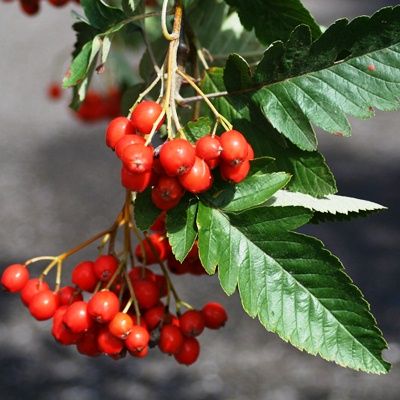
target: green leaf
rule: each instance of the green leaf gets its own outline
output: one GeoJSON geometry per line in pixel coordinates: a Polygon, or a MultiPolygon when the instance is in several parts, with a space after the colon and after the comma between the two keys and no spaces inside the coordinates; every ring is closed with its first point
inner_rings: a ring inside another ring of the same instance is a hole
{"type": "Polygon", "coordinates": [[[258,39],[266,45],[276,40],[286,40],[293,29],[300,24],[305,24],[310,26],[314,38],[320,37],[321,29],[309,12],[302,4],[299,0],[287,0],[283,1],[275,0],[266,0],[260,1],[250,0],[224,0],[230,5],[237,9],[242,23],[246,29],[250,30],[254,28],[258,39]]]}
{"type": "MultiPolygon", "coordinates": [[[[400,71],[399,63],[400,43],[400,6],[384,8],[371,17],[359,17],[350,23],[344,19],[336,22],[316,41],[312,42],[309,28],[303,25],[296,28],[286,43],[275,42],[267,49],[253,76],[253,84],[241,89],[251,92],[246,99],[261,110],[265,118],[281,133],[302,150],[311,151],[316,149],[317,143],[312,125],[318,126],[328,132],[348,136],[352,133],[346,114],[361,118],[373,117],[373,107],[386,111],[399,109],[400,71]]],[[[226,68],[225,82],[228,89],[233,85],[237,85],[237,75],[247,67],[242,59],[232,55],[226,68]]]]}
{"type": "Polygon", "coordinates": [[[85,15],[88,20],[89,24],[93,27],[99,30],[103,31],[107,30],[110,26],[114,25],[121,21],[125,19],[125,14],[119,9],[115,7],[109,5],[105,3],[101,0],[81,0],[80,3],[84,11],[85,15]]]}
{"type": "Polygon", "coordinates": [[[166,223],[167,231],[167,236],[172,249],[173,254],[178,261],[183,262],[189,252],[193,246],[197,236],[196,218],[198,205],[198,201],[187,196],[178,204],[178,206],[168,211],[166,223]]]}
{"type": "Polygon", "coordinates": [[[354,198],[335,195],[330,195],[323,198],[317,198],[301,193],[294,193],[283,190],[279,190],[272,196],[266,204],[267,205],[275,207],[290,206],[301,206],[314,212],[312,222],[317,222],[325,219],[334,220],[339,220],[350,219],[356,216],[365,216],[372,213],[387,209],[383,206],[369,201],[354,198]]]}
{"type": "Polygon", "coordinates": [[[274,173],[265,173],[260,172],[249,176],[241,183],[234,185],[225,182],[213,189],[210,193],[206,193],[203,197],[214,207],[220,208],[227,212],[237,212],[256,207],[264,203],[280,189],[286,186],[290,179],[290,175],[282,172],[274,173]]]}
{"type": "Polygon", "coordinates": [[[191,143],[195,143],[199,139],[204,136],[211,133],[212,128],[211,127],[211,121],[209,117],[203,116],[194,121],[189,121],[184,129],[185,134],[187,138],[191,143]]]}
{"type": "Polygon", "coordinates": [[[85,22],[77,22],[72,25],[72,27],[76,34],[76,40],[74,46],[74,50],[71,57],[75,58],[79,54],[83,47],[86,43],[91,41],[99,32],[99,31],[85,22]]]}
{"type": "Polygon", "coordinates": [[[93,41],[89,41],[84,45],[82,49],[77,56],[73,61],[70,67],[69,72],[66,76],[63,81],[63,87],[66,88],[76,85],[83,81],[88,71],[90,66],[89,62],[94,55],[98,53],[100,47],[95,48],[95,51],[93,51],[93,41]]]}
{"type": "Polygon", "coordinates": [[[248,57],[252,57],[261,53],[263,48],[255,36],[254,32],[247,32],[240,23],[238,15],[222,0],[202,0],[200,1],[191,1],[185,12],[187,28],[194,33],[193,38],[197,47],[204,47],[212,56],[215,63],[219,64],[224,63],[229,54],[233,52],[243,53],[248,57]]]}
{"type": "Polygon", "coordinates": [[[160,214],[162,211],[155,206],[151,199],[151,189],[148,189],[143,192],[136,195],[134,206],[135,219],[137,227],[141,230],[144,231],[148,230],[160,214]]]}
{"type": "Polygon", "coordinates": [[[252,317],[257,317],[267,330],[277,333],[282,338],[300,349],[347,367],[377,374],[386,373],[391,366],[382,359],[381,353],[387,346],[363,296],[345,273],[340,261],[324,248],[323,244],[314,238],[291,232],[309,221],[312,216],[310,211],[300,207],[260,207],[238,214],[229,215],[200,203],[197,217],[199,256],[204,267],[209,274],[215,273],[217,265],[220,284],[229,296],[238,288],[244,310],[252,317]]]}
{"type": "MultiPolygon", "coordinates": [[[[287,142],[265,119],[258,108],[250,107],[248,99],[241,96],[226,96],[211,100],[218,110],[221,113],[231,121],[236,129],[243,132],[254,148],[257,157],[266,155],[275,158],[271,171],[285,171],[291,174],[292,178],[287,187],[288,190],[303,192],[318,197],[336,193],[337,189],[334,178],[322,155],[318,151],[311,152],[303,151],[287,142]]],[[[206,73],[202,83],[202,89],[208,94],[226,90],[223,80],[224,69],[220,68],[213,68],[206,73]]]]}

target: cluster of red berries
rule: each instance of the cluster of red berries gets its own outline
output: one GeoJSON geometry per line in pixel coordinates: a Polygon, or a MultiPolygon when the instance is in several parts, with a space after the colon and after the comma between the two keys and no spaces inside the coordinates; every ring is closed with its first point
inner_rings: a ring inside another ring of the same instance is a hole
{"type": "Polygon", "coordinates": [[[161,352],[174,356],[179,363],[189,365],[197,360],[201,346],[196,338],[206,328],[217,329],[223,326],[227,320],[227,315],[223,306],[217,303],[208,303],[200,310],[189,309],[183,313],[171,314],[168,305],[161,300],[167,296],[169,290],[167,276],[153,272],[148,266],[161,261],[167,261],[168,268],[175,273],[192,273],[197,274],[205,272],[198,260],[197,246],[191,251],[191,255],[181,264],[173,257],[171,249],[165,235],[165,215],[161,215],[153,225],[154,232],[145,240],[138,244],[135,250],[135,256],[143,265],[133,267],[127,275],[119,270],[121,261],[113,255],[101,255],[94,261],[83,261],[76,265],[72,272],[72,286],[65,286],[53,292],[43,279],[31,278],[27,266],[22,264],[14,264],[7,267],[1,276],[1,283],[4,289],[10,292],[20,292],[21,299],[33,317],[40,321],[52,319],[52,335],[61,345],[75,345],[79,353],[89,356],[108,355],[115,359],[119,359],[129,353],[134,357],[143,358],[147,356],[150,348],[158,346],[161,352]],[[132,306],[133,298],[136,302],[137,308],[132,306]]]}
{"type": "MultiPolygon", "coordinates": [[[[79,109],[74,114],[79,119],[85,122],[94,122],[102,120],[108,120],[120,115],[121,111],[121,106],[120,108],[122,94],[119,88],[111,87],[104,93],[93,90],[89,90],[79,109]]],[[[56,82],[51,82],[47,89],[47,96],[52,100],[57,100],[61,99],[63,93],[60,84],[56,82]]]]}
{"type": "MultiPolygon", "coordinates": [[[[135,192],[141,192],[151,185],[153,203],[162,210],[169,210],[177,205],[186,191],[196,194],[204,192],[211,188],[213,181],[212,170],[218,167],[223,179],[234,183],[242,182],[248,175],[250,168],[250,162],[254,157],[254,151],[243,135],[235,130],[226,131],[220,136],[210,134],[201,138],[193,145],[185,139],[178,138],[166,141],[163,145],[155,149],[143,138],[151,133],[153,126],[159,118],[162,111],[161,105],[151,101],[143,101],[134,108],[130,118],[120,117],[113,119],[108,126],[106,133],[106,144],[114,150],[122,162],[121,180],[124,187],[135,192]]],[[[158,130],[165,119],[161,119],[158,130]]]]}
{"type": "MultiPolygon", "coordinates": [[[[34,15],[38,13],[40,9],[40,0],[19,0],[20,6],[23,12],[28,15],[34,15]]],[[[61,7],[65,5],[70,2],[80,3],[80,0],[47,0],[50,5],[57,7],[61,7]]],[[[14,0],[12,0],[3,0],[3,2],[10,2],[14,0]]]]}

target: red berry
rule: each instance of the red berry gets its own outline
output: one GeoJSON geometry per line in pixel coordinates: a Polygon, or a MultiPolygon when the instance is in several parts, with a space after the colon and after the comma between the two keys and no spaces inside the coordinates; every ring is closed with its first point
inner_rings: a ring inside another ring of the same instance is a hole
{"type": "Polygon", "coordinates": [[[152,190],[151,197],[154,204],[160,209],[164,210],[168,210],[175,207],[179,203],[181,199],[184,194],[184,190],[177,178],[165,176],[161,176],[156,184],[152,190]]]}
{"type": "Polygon", "coordinates": [[[114,150],[118,142],[126,135],[134,135],[136,131],[135,130],[131,122],[128,118],[122,116],[113,119],[109,124],[106,131],[106,145],[114,150]]]}
{"type": "Polygon", "coordinates": [[[206,162],[200,158],[196,156],[195,162],[192,168],[186,173],[180,176],[179,180],[182,186],[187,190],[192,193],[199,193],[203,192],[207,190],[211,187],[213,181],[211,173],[209,168],[206,162]]]}
{"type": "Polygon", "coordinates": [[[132,268],[128,275],[132,283],[135,280],[141,279],[145,279],[150,280],[154,282],[156,281],[155,276],[155,274],[149,269],[142,266],[139,266],[132,268]]]}
{"type": "Polygon", "coordinates": [[[91,330],[81,335],[78,340],[76,344],[77,349],[79,353],[90,357],[95,357],[101,355],[101,352],[98,345],[98,334],[97,330],[91,330]]]}
{"type": "Polygon", "coordinates": [[[21,299],[23,303],[25,306],[29,306],[29,304],[33,297],[38,293],[45,290],[49,290],[49,287],[46,282],[41,281],[37,278],[36,278],[28,280],[28,281],[21,291],[20,296],[21,294],[21,299]]]}
{"type": "Polygon", "coordinates": [[[199,336],[203,331],[205,327],[205,322],[204,317],[200,311],[194,310],[188,310],[183,314],[179,317],[180,327],[182,332],[185,336],[192,337],[199,336]]]}
{"type": "Polygon", "coordinates": [[[5,269],[1,277],[1,283],[4,289],[8,291],[13,293],[21,291],[29,280],[29,272],[25,265],[19,264],[12,264],[5,269]]]}
{"type": "Polygon", "coordinates": [[[29,310],[32,316],[36,319],[40,321],[47,320],[52,318],[58,307],[59,302],[58,301],[58,297],[53,291],[49,290],[45,290],[38,293],[33,297],[29,303],[29,310]]]}
{"type": "Polygon", "coordinates": [[[69,329],[68,330],[63,322],[63,318],[68,307],[65,305],[58,308],[55,313],[53,317],[52,328],[52,334],[55,339],[60,343],[64,345],[70,345],[76,343],[81,335],[72,333],[69,329]]]}
{"type": "Polygon", "coordinates": [[[39,1],[37,0],[20,0],[20,4],[23,11],[28,15],[33,15],[37,14],[40,8],[39,1]]]}
{"type": "Polygon", "coordinates": [[[118,298],[115,293],[106,289],[99,292],[95,293],[88,303],[87,310],[88,314],[99,323],[107,323],[111,321],[118,312],[120,307],[120,303],[118,298]]]}
{"type": "Polygon", "coordinates": [[[94,272],[97,278],[102,281],[108,281],[112,276],[118,267],[118,260],[115,256],[111,255],[101,255],[95,260],[93,268],[94,268],[94,272]]]}
{"type": "Polygon", "coordinates": [[[130,353],[133,357],[140,358],[145,358],[148,354],[149,350],[149,346],[145,346],[140,352],[133,352],[135,353],[130,352],[130,353]]]}
{"type": "Polygon", "coordinates": [[[60,84],[56,82],[54,82],[50,84],[47,91],[48,97],[55,100],[60,98],[62,93],[62,90],[60,84]]]}
{"type": "Polygon", "coordinates": [[[181,175],[189,171],[193,166],[195,162],[195,150],[193,146],[186,140],[182,139],[174,139],[163,144],[161,148],[159,156],[161,164],[165,171],[167,175],[172,176],[176,176],[181,175]]]}
{"type": "Polygon", "coordinates": [[[161,305],[153,307],[146,311],[143,317],[150,331],[153,330],[161,324],[164,320],[166,316],[165,307],[164,305],[161,305]]]}
{"type": "Polygon", "coordinates": [[[145,144],[145,140],[143,137],[136,134],[130,134],[124,136],[117,142],[115,147],[115,151],[118,157],[121,158],[124,150],[130,145],[137,144],[145,144]]]}
{"type": "Polygon", "coordinates": [[[122,351],[124,347],[123,341],[114,336],[107,328],[104,328],[99,331],[97,338],[97,344],[100,351],[110,356],[114,356],[119,355],[122,351]]]}
{"type": "Polygon", "coordinates": [[[178,353],[181,349],[183,345],[184,338],[182,334],[180,329],[176,326],[172,325],[164,325],[161,330],[160,335],[159,343],[158,345],[161,351],[168,354],[174,354],[178,353]]]}
{"type": "Polygon", "coordinates": [[[168,258],[168,262],[167,266],[169,270],[173,273],[177,275],[180,275],[185,274],[190,272],[190,262],[188,262],[185,259],[183,263],[181,263],[177,260],[176,259],[172,253],[168,258]]]}
{"type": "Polygon", "coordinates": [[[156,283],[146,279],[141,279],[133,281],[133,287],[137,300],[141,309],[148,309],[156,305],[160,298],[160,291],[156,283]]]}
{"type": "Polygon", "coordinates": [[[48,0],[50,4],[51,4],[56,7],[60,7],[63,6],[69,2],[69,0],[48,0]]]}
{"type": "Polygon", "coordinates": [[[161,232],[165,232],[166,226],[166,213],[164,212],[162,212],[157,218],[151,226],[150,228],[152,231],[161,232]]]}
{"type": "Polygon", "coordinates": [[[133,144],[126,147],[123,151],[121,159],[125,168],[131,173],[135,173],[138,174],[146,172],[150,172],[152,168],[153,158],[153,152],[154,150],[152,146],[146,146],[143,144],[133,144]]]}
{"type": "Polygon", "coordinates": [[[139,325],[134,325],[129,335],[126,339],[125,344],[127,348],[132,354],[139,353],[146,347],[147,347],[150,339],[150,336],[147,330],[143,327],[139,325]]]}
{"type": "Polygon", "coordinates": [[[144,262],[145,260],[147,266],[156,263],[160,260],[165,260],[172,251],[168,241],[165,236],[158,233],[153,233],[147,237],[147,239],[143,240],[142,243],[137,245],[135,250],[135,254],[139,261],[144,262]],[[142,251],[142,247],[144,248],[145,256],[146,260],[144,259],[142,251]]]}
{"type": "Polygon", "coordinates": [[[228,318],[227,314],[224,308],[220,303],[212,302],[205,305],[202,309],[202,313],[204,317],[205,326],[210,329],[218,329],[225,325],[228,318]]]}
{"type": "Polygon", "coordinates": [[[248,149],[247,160],[251,161],[252,160],[254,159],[255,155],[254,150],[250,144],[248,142],[248,149]]]}
{"type": "MultiPolygon", "coordinates": [[[[152,101],[143,101],[137,105],[133,111],[131,116],[131,120],[136,129],[140,132],[145,135],[149,134],[152,130],[154,123],[156,122],[162,111],[162,108],[159,104],[152,101]]],[[[156,129],[157,130],[160,128],[164,121],[165,117],[163,117],[156,129]]]]}
{"type": "Polygon", "coordinates": [[[247,141],[243,135],[239,131],[231,130],[223,133],[220,138],[222,148],[221,157],[224,162],[229,164],[233,166],[237,166],[247,159],[248,151],[248,145],[247,141]]]}
{"type": "Polygon", "coordinates": [[[127,314],[122,312],[118,312],[111,321],[108,328],[111,333],[115,336],[121,339],[126,339],[132,330],[133,326],[134,326],[132,318],[127,314]]]}
{"type": "Polygon", "coordinates": [[[131,173],[123,167],[121,170],[121,183],[125,188],[130,190],[134,192],[138,192],[140,193],[144,191],[148,186],[150,182],[152,174],[151,171],[146,172],[138,174],[134,173],[131,173]]]}
{"type": "Polygon", "coordinates": [[[159,289],[160,295],[161,298],[166,296],[168,292],[168,288],[167,281],[164,275],[161,275],[157,274],[155,275],[154,276],[155,280],[154,280],[159,289]]]}
{"type": "Polygon", "coordinates": [[[147,146],[140,144],[131,144],[125,148],[122,154],[121,160],[125,167],[130,173],[135,174],[140,174],[151,171],[151,167],[153,166],[153,152],[154,150],[152,146],[147,146]]]}
{"type": "Polygon", "coordinates": [[[60,288],[60,289],[57,293],[60,306],[69,305],[76,301],[82,301],[83,297],[79,290],[71,286],[67,286],[60,288]]]}
{"type": "Polygon", "coordinates": [[[71,304],[66,311],[63,318],[64,323],[71,332],[76,333],[82,333],[88,331],[93,325],[93,321],[87,311],[87,303],[83,301],[78,301],[71,304]]]}
{"type": "Polygon", "coordinates": [[[216,136],[212,137],[211,135],[206,135],[199,139],[196,143],[196,155],[206,161],[207,161],[219,158],[222,150],[221,144],[219,138],[216,136]]]}
{"type": "Polygon", "coordinates": [[[244,162],[236,166],[233,166],[224,162],[220,164],[220,172],[223,179],[234,183],[239,183],[243,181],[247,176],[250,170],[250,163],[247,159],[244,162]]]}
{"type": "Polygon", "coordinates": [[[83,261],[76,265],[72,272],[72,282],[80,288],[81,290],[89,292],[93,292],[97,284],[98,279],[94,271],[94,263],[91,261],[83,261]]]}
{"type": "Polygon", "coordinates": [[[180,364],[189,365],[193,364],[198,358],[200,351],[200,345],[197,339],[193,338],[184,338],[183,344],[180,351],[174,355],[175,358],[180,364]]]}

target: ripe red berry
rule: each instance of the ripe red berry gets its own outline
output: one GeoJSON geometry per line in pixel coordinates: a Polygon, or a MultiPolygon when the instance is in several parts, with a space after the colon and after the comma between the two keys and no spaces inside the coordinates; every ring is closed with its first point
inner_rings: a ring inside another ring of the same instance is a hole
{"type": "Polygon", "coordinates": [[[20,5],[23,11],[28,15],[34,15],[38,13],[40,8],[39,1],[37,0],[20,0],[20,5]]]}
{"type": "Polygon", "coordinates": [[[127,189],[131,190],[131,191],[140,193],[144,191],[148,187],[150,183],[152,174],[151,171],[139,174],[131,173],[123,167],[121,170],[121,184],[127,189]]]}
{"type": "Polygon", "coordinates": [[[254,159],[255,155],[253,147],[248,143],[248,149],[247,160],[251,161],[252,160],[254,159]]]}
{"type": "Polygon", "coordinates": [[[145,144],[145,140],[143,137],[136,134],[130,134],[124,136],[117,142],[115,147],[115,151],[118,157],[121,158],[124,150],[130,145],[137,144],[145,144]]]}
{"type": "Polygon", "coordinates": [[[102,290],[102,291],[95,293],[88,303],[87,310],[88,314],[99,323],[107,323],[111,321],[118,312],[120,307],[120,303],[118,298],[115,293],[109,290],[102,290]]]}
{"type": "Polygon", "coordinates": [[[174,355],[175,358],[180,364],[189,365],[193,364],[198,358],[200,351],[200,345],[197,339],[190,337],[192,338],[184,338],[183,344],[180,351],[174,355]]]}
{"type": "Polygon", "coordinates": [[[63,345],[70,345],[76,343],[81,335],[72,333],[69,329],[68,330],[63,322],[63,318],[68,307],[64,305],[58,308],[55,313],[53,317],[52,326],[52,335],[57,341],[63,345]]]}
{"type": "Polygon", "coordinates": [[[147,310],[144,315],[143,317],[146,323],[149,330],[151,331],[153,330],[160,325],[166,316],[165,306],[163,305],[158,305],[147,310]]]}
{"type": "Polygon", "coordinates": [[[250,163],[247,159],[244,162],[236,166],[233,166],[225,162],[221,163],[220,168],[220,172],[223,179],[237,184],[238,183],[242,182],[247,176],[250,170],[250,163]]]}
{"type": "Polygon", "coordinates": [[[159,342],[158,345],[161,351],[168,354],[174,354],[178,353],[181,349],[183,345],[184,338],[180,329],[176,326],[168,324],[169,325],[164,325],[161,329],[159,342]]]}
{"type": "MultiPolygon", "coordinates": [[[[152,130],[154,123],[156,122],[162,111],[162,108],[159,104],[152,101],[143,101],[136,106],[131,115],[131,120],[136,129],[140,132],[145,135],[149,134],[152,130]]],[[[165,117],[163,117],[156,129],[157,130],[160,128],[164,121],[165,117]]]]}
{"type": "Polygon", "coordinates": [[[202,309],[202,313],[204,317],[205,326],[210,329],[218,329],[225,325],[228,318],[228,316],[224,308],[220,303],[212,302],[205,305],[202,309]]]}
{"type": "Polygon", "coordinates": [[[219,138],[216,136],[212,137],[211,135],[206,135],[199,139],[196,143],[196,155],[206,161],[213,160],[219,158],[222,150],[221,144],[219,138]]]}
{"type": "Polygon", "coordinates": [[[1,284],[5,290],[13,293],[21,291],[28,281],[29,279],[29,272],[25,265],[19,264],[12,264],[5,269],[2,274],[1,279],[1,284]]]}
{"type": "Polygon", "coordinates": [[[156,263],[160,260],[165,260],[172,251],[168,241],[165,236],[158,233],[153,233],[147,237],[147,239],[143,240],[142,243],[137,245],[135,249],[135,254],[139,261],[142,262],[146,261],[146,265],[148,265],[156,263]],[[144,248],[145,256],[143,258],[142,247],[144,248]]]}
{"type": "Polygon", "coordinates": [[[168,286],[166,278],[164,275],[156,274],[154,276],[155,280],[154,280],[159,289],[160,295],[161,298],[166,296],[168,292],[168,286]]]}
{"type": "Polygon", "coordinates": [[[205,322],[204,317],[200,311],[194,310],[188,310],[183,314],[179,317],[180,327],[182,332],[185,336],[192,337],[199,336],[203,331],[205,327],[205,322]]]}
{"type": "Polygon", "coordinates": [[[247,141],[243,135],[239,131],[231,130],[223,133],[220,138],[222,148],[221,157],[224,162],[229,164],[233,166],[237,166],[247,159],[248,151],[248,145],[247,141]]]}
{"type": "Polygon", "coordinates": [[[93,325],[93,321],[87,311],[87,303],[83,301],[78,301],[71,304],[66,311],[63,318],[63,322],[70,331],[74,333],[82,333],[88,331],[93,325]]]}
{"type": "Polygon", "coordinates": [[[181,263],[177,260],[176,259],[172,253],[168,258],[168,262],[167,266],[169,270],[173,273],[177,275],[182,275],[190,272],[190,263],[186,261],[185,259],[183,263],[181,263]]]}
{"type": "Polygon", "coordinates": [[[118,312],[111,321],[108,328],[111,333],[115,336],[121,339],[126,339],[132,330],[132,329],[134,325],[132,318],[127,314],[122,312],[118,312]]]}
{"type": "Polygon", "coordinates": [[[152,146],[146,146],[143,144],[133,144],[128,146],[123,150],[121,159],[125,168],[131,173],[135,173],[138,174],[146,172],[150,172],[152,167],[153,161],[153,152],[154,150],[152,146]]]}
{"type": "Polygon", "coordinates": [[[140,352],[130,352],[130,353],[133,357],[140,358],[145,358],[148,354],[149,350],[149,346],[145,346],[140,352]]]}
{"type": "Polygon", "coordinates": [[[48,0],[50,4],[51,4],[56,7],[61,7],[68,3],[70,1],[68,0],[48,0]]]}
{"type": "Polygon", "coordinates": [[[100,351],[105,354],[111,356],[116,356],[120,354],[124,348],[124,344],[123,341],[114,336],[107,328],[104,328],[99,331],[97,338],[97,344],[100,351]]]}
{"type": "Polygon", "coordinates": [[[139,353],[146,347],[147,347],[150,339],[150,336],[147,330],[143,327],[139,325],[134,325],[129,335],[126,339],[125,344],[127,348],[132,354],[139,353]]]}
{"type": "Polygon", "coordinates": [[[99,356],[101,352],[98,345],[98,330],[91,330],[81,335],[77,341],[76,346],[79,353],[90,357],[94,357],[99,356]]]}
{"type": "Polygon", "coordinates": [[[203,192],[207,190],[211,187],[213,181],[211,173],[209,168],[207,164],[202,158],[196,157],[195,162],[192,168],[185,174],[180,176],[179,180],[182,186],[187,190],[192,193],[199,193],[203,192]]]}
{"type": "Polygon", "coordinates": [[[117,269],[118,267],[118,260],[115,256],[111,255],[101,255],[95,260],[93,268],[94,268],[94,272],[97,278],[98,279],[105,282],[109,280],[117,269]]]}
{"type": "Polygon", "coordinates": [[[60,306],[69,305],[76,301],[82,301],[83,297],[79,290],[71,286],[67,286],[60,288],[58,292],[57,292],[59,303],[60,306]]]}
{"type": "Polygon", "coordinates": [[[184,174],[190,170],[193,166],[195,162],[195,150],[191,143],[186,140],[182,139],[174,139],[163,144],[160,151],[159,157],[161,164],[165,171],[167,175],[172,176],[178,176],[184,174]]]}
{"type": "Polygon", "coordinates": [[[138,266],[133,268],[132,268],[128,275],[132,283],[135,280],[141,279],[145,279],[150,280],[154,282],[156,281],[154,272],[147,268],[142,266],[138,266]]]}
{"type": "Polygon", "coordinates": [[[165,176],[161,176],[156,184],[152,190],[151,197],[154,204],[160,209],[164,210],[168,210],[175,207],[179,203],[181,199],[184,194],[184,190],[177,178],[165,176]]]}
{"type": "Polygon", "coordinates": [[[53,291],[49,290],[45,290],[38,293],[33,297],[29,303],[29,310],[32,316],[36,319],[40,321],[46,320],[52,318],[57,309],[59,304],[58,297],[53,291]]]}
{"type": "Polygon", "coordinates": [[[53,82],[48,86],[47,93],[48,97],[55,100],[59,99],[61,97],[62,91],[60,84],[57,82],[53,82]]]}
{"type": "Polygon", "coordinates": [[[98,279],[94,271],[94,263],[91,261],[83,261],[76,265],[72,272],[72,282],[80,288],[81,290],[89,292],[93,292],[97,284],[98,279]]]}
{"type": "Polygon", "coordinates": [[[114,150],[118,142],[126,135],[134,135],[136,131],[131,122],[128,118],[122,116],[113,119],[109,124],[106,131],[106,145],[114,150]]]}
{"type": "Polygon", "coordinates": [[[166,224],[166,213],[164,212],[162,212],[157,218],[151,226],[150,228],[152,231],[161,232],[161,233],[165,232],[166,227],[165,222],[166,224]]]}
{"type": "Polygon", "coordinates": [[[47,283],[39,280],[38,278],[34,278],[29,280],[28,281],[21,291],[20,296],[21,294],[21,299],[23,303],[25,306],[29,306],[29,304],[33,297],[38,293],[45,290],[49,290],[49,287],[47,283]]]}
{"type": "Polygon", "coordinates": [[[160,292],[158,287],[156,283],[152,281],[145,279],[141,279],[133,281],[133,287],[137,300],[141,309],[148,309],[155,306],[158,302],[160,298],[160,292]]]}

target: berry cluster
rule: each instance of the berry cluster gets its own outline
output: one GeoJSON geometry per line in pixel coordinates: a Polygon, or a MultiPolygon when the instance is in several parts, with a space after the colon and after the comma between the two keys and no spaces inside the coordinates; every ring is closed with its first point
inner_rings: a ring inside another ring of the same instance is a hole
{"type": "MultiPolygon", "coordinates": [[[[90,123],[102,120],[109,120],[119,115],[121,111],[120,105],[122,96],[120,90],[115,87],[111,87],[104,93],[92,89],[89,90],[84,100],[77,111],[73,114],[82,121],[90,123]]],[[[55,101],[61,99],[63,93],[60,84],[56,82],[51,82],[47,88],[47,94],[48,98],[55,101]]]]}
{"type": "MultiPolygon", "coordinates": [[[[33,15],[37,14],[40,10],[40,0],[19,0],[20,6],[23,12],[28,15],[33,15]]],[[[80,3],[80,0],[47,0],[50,5],[57,7],[61,7],[65,5],[70,2],[80,3]]],[[[12,0],[3,0],[3,2],[10,2],[14,0],[12,0]]]]}
{"type": "Polygon", "coordinates": [[[163,213],[152,226],[153,232],[136,246],[134,253],[142,265],[133,265],[129,272],[126,272],[125,261],[113,254],[100,255],[95,261],[82,261],[73,268],[71,278],[73,286],[56,287],[53,292],[43,278],[47,275],[46,269],[39,278],[31,278],[28,267],[31,263],[9,265],[2,274],[1,283],[4,289],[10,292],[19,292],[22,301],[34,318],[40,321],[52,319],[52,335],[61,345],[75,345],[79,353],[89,356],[107,355],[115,359],[119,359],[128,353],[135,357],[143,358],[148,355],[149,349],[157,346],[161,352],[174,356],[178,363],[189,365],[195,362],[199,356],[200,346],[197,338],[206,328],[217,329],[223,326],[227,320],[226,310],[219,303],[208,303],[200,310],[196,310],[178,298],[168,274],[165,270],[160,274],[153,272],[149,265],[166,261],[170,271],[178,274],[187,273],[201,274],[205,272],[198,259],[197,246],[194,246],[189,256],[182,265],[173,257],[171,249],[165,235],[165,217],[163,213]],[[170,312],[170,292],[175,296],[176,314],[170,312]],[[187,307],[186,311],[181,314],[181,307],[187,307]]]}
{"type": "Polygon", "coordinates": [[[201,137],[194,146],[187,140],[183,138],[176,138],[168,140],[156,149],[151,146],[152,134],[161,127],[164,120],[161,116],[162,110],[160,105],[151,101],[143,101],[134,108],[130,118],[120,117],[113,119],[108,126],[106,133],[106,145],[114,150],[122,162],[121,179],[123,187],[135,192],[143,192],[147,187],[152,186],[152,201],[160,210],[169,210],[177,205],[186,191],[197,194],[207,191],[211,188],[213,181],[212,170],[218,167],[222,178],[233,183],[239,183],[247,177],[250,169],[250,162],[254,157],[254,152],[251,146],[240,132],[233,130],[226,131],[220,136],[212,134],[201,137]]]}

